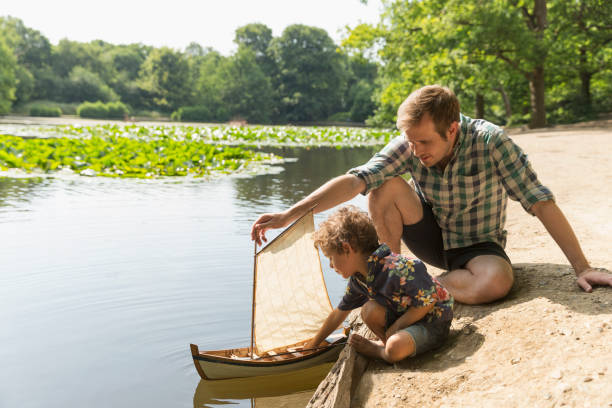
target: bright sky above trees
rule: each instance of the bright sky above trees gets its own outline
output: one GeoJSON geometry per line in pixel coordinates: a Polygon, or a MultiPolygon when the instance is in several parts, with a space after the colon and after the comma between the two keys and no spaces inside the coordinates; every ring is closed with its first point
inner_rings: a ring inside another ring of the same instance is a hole
{"type": "Polygon", "coordinates": [[[114,44],[141,43],[158,47],[165,46],[182,49],[194,40],[205,47],[210,46],[226,56],[235,49],[233,41],[236,28],[252,22],[264,23],[273,30],[274,36],[280,36],[284,28],[292,24],[305,24],[325,29],[335,42],[339,43],[345,25],[353,27],[360,22],[376,23],[381,9],[381,0],[370,0],[366,6],[358,0],[199,0],[177,0],[162,2],[155,2],[139,0],[110,0],[94,2],[85,2],[81,0],[58,0],[52,1],[20,0],[4,2],[1,14],[20,18],[26,26],[38,30],[54,44],[63,38],[86,42],[96,39],[100,39],[114,44]]]}

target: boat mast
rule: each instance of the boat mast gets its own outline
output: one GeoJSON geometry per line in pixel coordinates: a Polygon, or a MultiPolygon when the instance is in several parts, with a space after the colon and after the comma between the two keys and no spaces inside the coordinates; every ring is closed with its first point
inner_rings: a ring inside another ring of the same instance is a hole
{"type": "Polygon", "coordinates": [[[252,307],[251,331],[251,345],[250,349],[251,355],[251,359],[253,359],[254,353],[254,328],[255,306],[256,284],[256,269],[257,261],[256,263],[257,253],[257,241],[255,241],[254,244],[253,275],[253,284],[252,307]]]}

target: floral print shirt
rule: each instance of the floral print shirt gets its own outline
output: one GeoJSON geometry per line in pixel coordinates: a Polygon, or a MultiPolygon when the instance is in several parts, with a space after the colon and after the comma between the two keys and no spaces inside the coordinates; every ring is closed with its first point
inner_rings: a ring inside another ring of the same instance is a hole
{"type": "Polygon", "coordinates": [[[386,244],[382,244],[368,259],[368,271],[364,281],[355,274],[349,278],[348,284],[344,295],[338,306],[339,310],[350,310],[360,307],[369,300],[373,300],[382,305],[396,318],[400,317],[411,307],[421,307],[434,303],[435,305],[422,320],[429,323],[436,321],[451,321],[453,314],[453,299],[449,292],[433,277],[427,273],[425,264],[418,259],[412,259],[393,253],[386,244]]]}

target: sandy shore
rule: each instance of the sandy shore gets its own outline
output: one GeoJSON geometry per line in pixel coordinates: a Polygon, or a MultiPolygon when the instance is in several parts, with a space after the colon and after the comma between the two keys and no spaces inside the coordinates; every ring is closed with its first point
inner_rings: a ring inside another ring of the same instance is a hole
{"type": "MultiPolygon", "coordinates": [[[[582,292],[576,285],[573,271],[564,255],[537,219],[526,213],[518,203],[510,201],[507,224],[508,236],[507,251],[514,264],[516,282],[511,292],[504,300],[481,306],[457,305],[451,337],[445,346],[433,353],[392,366],[381,362],[369,362],[363,375],[355,379],[349,405],[320,402],[319,406],[386,407],[430,406],[438,407],[612,407],[612,288],[597,288],[590,294],[582,292]]],[[[527,153],[541,181],[552,190],[558,203],[573,227],[592,266],[612,270],[610,239],[612,235],[612,120],[536,131],[511,132],[511,136],[527,153]]]]}

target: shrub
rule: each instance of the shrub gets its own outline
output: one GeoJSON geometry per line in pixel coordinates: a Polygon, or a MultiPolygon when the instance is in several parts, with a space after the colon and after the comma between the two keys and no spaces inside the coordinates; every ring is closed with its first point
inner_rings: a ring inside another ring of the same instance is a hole
{"type": "Polygon", "coordinates": [[[62,115],[62,110],[57,106],[48,105],[42,104],[38,104],[36,105],[32,105],[29,110],[29,116],[54,117],[58,117],[62,115]]]}
{"type": "Polygon", "coordinates": [[[123,119],[129,111],[126,105],[120,102],[116,102],[104,103],[100,101],[95,102],[83,102],[77,109],[77,113],[80,117],[84,118],[107,119],[123,119]]]}
{"type": "Polygon", "coordinates": [[[111,102],[107,104],[108,110],[109,118],[124,119],[125,117],[129,112],[129,111],[126,105],[122,103],[117,101],[118,102],[111,102]]]}
{"type": "Polygon", "coordinates": [[[109,114],[107,105],[100,101],[95,102],[85,102],[80,105],[77,109],[77,115],[83,118],[107,118],[109,114]]]}

